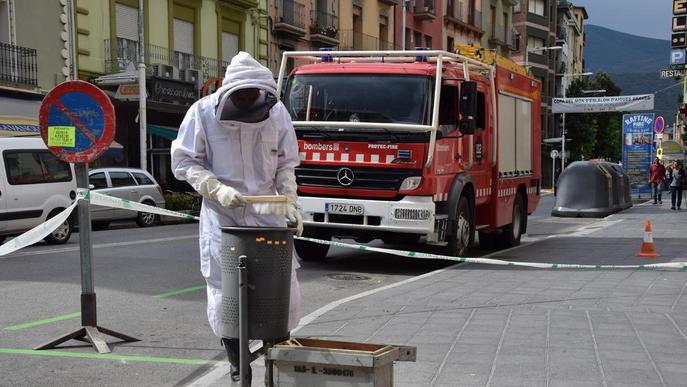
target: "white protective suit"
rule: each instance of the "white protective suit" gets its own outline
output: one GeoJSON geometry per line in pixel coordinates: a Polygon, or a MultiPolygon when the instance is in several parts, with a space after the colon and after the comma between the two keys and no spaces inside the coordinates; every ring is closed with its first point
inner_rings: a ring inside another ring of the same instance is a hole
{"type": "MultiPolygon", "coordinates": [[[[258,88],[276,96],[276,85],[271,72],[245,52],[240,52],[232,60],[226,71],[222,87],[214,93],[201,99],[190,107],[180,127],[177,139],[172,142],[171,150],[172,168],[177,179],[186,180],[203,195],[199,229],[201,272],[207,283],[208,304],[207,309],[208,319],[215,334],[220,337],[222,311],[220,250],[221,246],[221,226],[286,227],[285,215],[258,215],[250,204],[230,209],[222,206],[217,199],[229,204],[217,190],[234,191],[225,186],[233,188],[242,195],[286,195],[295,210],[296,188],[294,169],[299,163],[298,148],[295,132],[289,115],[282,102],[277,102],[269,111],[269,118],[259,123],[246,123],[234,121],[220,121],[216,115],[220,96],[245,88],[258,88]]],[[[299,321],[300,293],[295,270],[299,267],[295,254],[292,264],[291,301],[289,316],[289,329],[293,329],[299,321]]]]}

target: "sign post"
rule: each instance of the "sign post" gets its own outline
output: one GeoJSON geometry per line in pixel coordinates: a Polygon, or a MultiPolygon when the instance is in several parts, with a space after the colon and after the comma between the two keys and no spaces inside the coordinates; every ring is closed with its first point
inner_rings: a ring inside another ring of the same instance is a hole
{"type": "Polygon", "coordinates": [[[39,116],[41,136],[51,152],[63,161],[74,163],[76,177],[79,194],[77,200],[80,248],[81,284],[81,328],[37,347],[36,350],[51,349],[71,339],[89,341],[99,353],[107,353],[111,351],[102,333],[129,342],[138,341],[138,339],[98,326],[97,319],[96,297],[93,280],[91,232],[91,224],[89,206],[89,190],[88,163],[95,160],[108,149],[115,136],[115,119],[114,108],[106,94],[94,85],[79,80],[64,82],[53,89],[47,94],[41,106],[39,116]]]}
{"type": "Polygon", "coordinates": [[[555,172],[556,158],[558,158],[559,154],[558,150],[555,149],[550,152],[550,156],[552,159],[552,189],[556,190],[555,189],[555,172]]]}

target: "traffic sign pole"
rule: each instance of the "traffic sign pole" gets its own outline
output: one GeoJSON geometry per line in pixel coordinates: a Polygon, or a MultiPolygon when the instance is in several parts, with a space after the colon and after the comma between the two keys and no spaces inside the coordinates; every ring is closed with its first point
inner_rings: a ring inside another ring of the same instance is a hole
{"type": "Polygon", "coordinates": [[[113,140],[115,132],[114,108],[106,94],[95,86],[84,81],[68,81],[57,86],[46,95],[40,109],[39,117],[42,137],[51,152],[64,161],[73,163],[79,192],[77,208],[79,225],[81,281],[81,328],[36,347],[35,350],[51,349],[69,340],[74,339],[90,342],[100,354],[112,352],[102,334],[117,338],[125,342],[139,341],[138,339],[98,326],[96,298],[93,279],[91,229],[88,163],[95,160],[107,150],[113,140]]]}

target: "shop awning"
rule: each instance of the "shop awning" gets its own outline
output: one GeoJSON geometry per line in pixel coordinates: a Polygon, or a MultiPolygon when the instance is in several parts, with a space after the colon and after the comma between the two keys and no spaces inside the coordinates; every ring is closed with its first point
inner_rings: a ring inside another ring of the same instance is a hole
{"type": "Polygon", "coordinates": [[[148,125],[147,128],[149,134],[154,135],[165,138],[165,139],[174,140],[177,138],[178,128],[167,127],[161,126],[156,126],[148,125]]]}
{"type": "Polygon", "coordinates": [[[40,135],[38,119],[22,116],[0,115],[0,136],[35,136],[40,135]]]}

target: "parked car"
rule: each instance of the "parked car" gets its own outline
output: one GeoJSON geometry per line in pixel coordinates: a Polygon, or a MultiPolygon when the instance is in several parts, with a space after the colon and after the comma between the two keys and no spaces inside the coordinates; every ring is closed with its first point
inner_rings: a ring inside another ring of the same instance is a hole
{"type": "MultiPolygon", "coordinates": [[[[165,208],[165,202],[161,187],[147,171],[133,168],[101,168],[89,170],[89,180],[91,188],[94,192],[145,204],[165,208]]],[[[148,227],[153,225],[158,221],[158,216],[152,213],[140,212],[122,209],[91,205],[91,216],[93,229],[98,230],[106,229],[112,220],[119,220],[134,219],[140,227],[148,227]]]]}
{"type": "MultiPolygon", "coordinates": [[[[49,152],[41,137],[0,137],[0,170],[2,174],[0,181],[0,244],[9,235],[17,235],[29,230],[58,214],[72,204],[76,197],[76,182],[73,166],[60,160],[49,152]]],[[[44,239],[49,244],[65,244],[69,239],[73,229],[75,216],[70,216],[66,221],[44,239]]]]}

